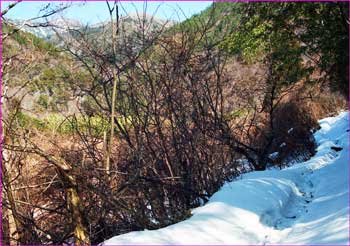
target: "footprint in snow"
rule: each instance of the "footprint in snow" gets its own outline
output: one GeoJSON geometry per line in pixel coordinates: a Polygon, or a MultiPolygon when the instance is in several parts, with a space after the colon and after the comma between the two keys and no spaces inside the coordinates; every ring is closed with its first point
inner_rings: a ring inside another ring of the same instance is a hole
{"type": "Polygon", "coordinates": [[[310,179],[307,183],[310,188],[313,188],[314,187],[312,181],[310,179]]]}

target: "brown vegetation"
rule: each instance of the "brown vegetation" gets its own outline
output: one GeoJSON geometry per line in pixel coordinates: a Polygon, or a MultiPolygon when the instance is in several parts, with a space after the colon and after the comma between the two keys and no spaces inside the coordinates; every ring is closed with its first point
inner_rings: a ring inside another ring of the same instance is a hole
{"type": "Polygon", "coordinates": [[[64,117],[71,126],[72,132],[62,134],[54,131],[39,130],[34,127],[27,129],[19,123],[19,115],[24,107],[20,99],[6,98],[7,114],[3,121],[4,128],[3,153],[3,243],[8,244],[96,244],[114,235],[136,230],[160,228],[189,217],[191,209],[204,203],[226,181],[234,179],[243,172],[254,170],[263,170],[272,165],[283,167],[296,158],[307,158],[314,154],[315,148],[311,130],[317,128],[317,119],[344,107],[345,99],[333,98],[332,92],[322,93],[315,96],[314,90],[320,92],[319,87],[310,88],[304,81],[288,86],[280,86],[280,75],[273,72],[274,60],[268,56],[264,64],[247,65],[233,60],[222,50],[214,46],[207,35],[214,24],[209,19],[207,23],[197,23],[192,30],[184,30],[175,34],[161,31],[149,33],[143,28],[141,34],[135,32],[137,49],[125,37],[112,43],[113,49],[100,48],[82,32],[74,32],[70,40],[80,44],[78,48],[69,41],[63,49],[72,55],[79,66],[78,71],[86,71],[84,81],[75,77],[70,79],[67,94],[83,98],[85,103],[77,103],[78,113],[64,117]],[[93,117],[98,117],[103,122],[109,122],[107,130],[95,131],[92,121],[93,117]],[[242,165],[242,160],[247,160],[248,165],[242,165]],[[79,126],[79,121],[83,121],[85,127],[79,126]],[[270,156],[275,152],[279,153],[277,157],[270,156]]]}

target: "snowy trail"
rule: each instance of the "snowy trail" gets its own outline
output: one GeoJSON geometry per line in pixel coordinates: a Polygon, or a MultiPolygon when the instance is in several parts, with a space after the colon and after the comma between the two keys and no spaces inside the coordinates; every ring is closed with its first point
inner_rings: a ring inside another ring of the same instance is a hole
{"type": "MultiPolygon", "coordinates": [[[[273,226],[275,230],[282,230],[293,226],[303,214],[308,213],[308,205],[312,202],[313,198],[313,183],[308,179],[303,180],[301,184],[295,183],[297,189],[295,193],[291,193],[288,201],[281,211],[281,217],[276,219],[276,221],[273,226]]],[[[302,176],[306,175],[303,172],[301,175],[302,176]]]]}
{"type": "Polygon", "coordinates": [[[204,244],[208,245],[219,244],[256,244],[260,245],[279,244],[310,244],[349,245],[349,171],[348,167],[349,157],[349,114],[344,112],[335,117],[327,118],[319,121],[321,128],[315,135],[318,146],[316,155],[306,162],[296,164],[283,170],[272,170],[248,173],[242,176],[242,179],[225,184],[219,191],[214,194],[206,205],[193,210],[192,217],[182,222],[158,230],[133,232],[114,237],[104,242],[105,245],[146,244],[204,244]]]}

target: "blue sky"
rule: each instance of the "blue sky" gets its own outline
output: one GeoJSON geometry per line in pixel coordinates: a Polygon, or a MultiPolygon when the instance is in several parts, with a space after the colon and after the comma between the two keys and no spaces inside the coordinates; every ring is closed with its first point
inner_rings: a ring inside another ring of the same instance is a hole
{"type": "MultiPolygon", "coordinates": [[[[157,10],[155,15],[159,18],[164,19],[169,19],[179,21],[181,21],[194,14],[199,13],[210,5],[213,1],[149,1],[147,4],[147,13],[152,14],[157,10]],[[180,7],[182,11],[179,11],[179,15],[175,14],[175,10],[178,10],[180,7]]],[[[73,6],[68,9],[62,14],[67,18],[76,19],[85,24],[94,24],[108,19],[108,9],[105,1],[91,1],[87,2],[79,1],[74,1],[73,6]]],[[[35,17],[43,6],[47,5],[50,1],[22,1],[10,11],[5,17],[15,19],[27,19],[35,17]]],[[[129,13],[132,12],[142,12],[144,4],[144,1],[122,1],[118,3],[122,6],[120,9],[121,15],[125,15],[125,12],[129,13]]],[[[10,2],[2,2],[2,9],[7,6],[10,2]]],[[[63,2],[51,2],[51,4],[59,4],[63,2]]]]}

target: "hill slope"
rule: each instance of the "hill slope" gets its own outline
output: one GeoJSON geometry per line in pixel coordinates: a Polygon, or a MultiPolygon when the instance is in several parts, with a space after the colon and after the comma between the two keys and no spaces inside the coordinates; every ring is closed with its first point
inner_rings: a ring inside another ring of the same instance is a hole
{"type": "Polygon", "coordinates": [[[11,99],[14,95],[18,100],[22,100],[22,108],[25,113],[43,115],[52,112],[62,111],[63,112],[77,112],[73,98],[70,82],[78,76],[82,76],[83,72],[68,53],[62,52],[52,44],[28,32],[19,30],[11,24],[3,24],[3,31],[5,35],[10,34],[3,42],[3,59],[4,63],[3,76],[3,83],[4,89],[3,96],[11,99]]]}
{"type": "Polygon", "coordinates": [[[129,244],[280,244],[349,244],[349,204],[348,200],[349,190],[348,164],[349,128],[349,113],[342,113],[335,117],[323,119],[319,121],[321,129],[314,135],[318,144],[317,154],[308,161],[283,170],[271,170],[260,172],[254,172],[243,175],[241,180],[234,181],[226,184],[218,192],[214,194],[206,205],[192,211],[193,216],[187,220],[159,230],[134,232],[118,236],[104,242],[104,245],[129,244]]]}

